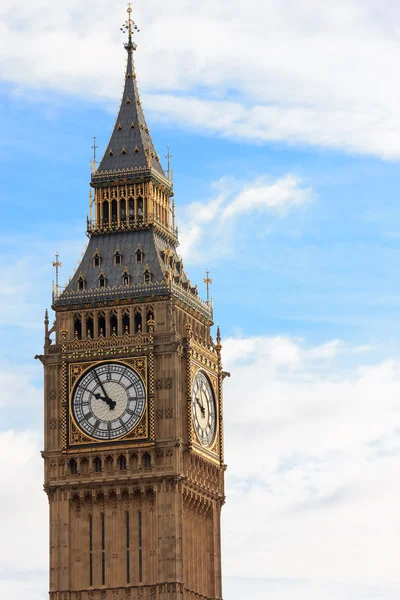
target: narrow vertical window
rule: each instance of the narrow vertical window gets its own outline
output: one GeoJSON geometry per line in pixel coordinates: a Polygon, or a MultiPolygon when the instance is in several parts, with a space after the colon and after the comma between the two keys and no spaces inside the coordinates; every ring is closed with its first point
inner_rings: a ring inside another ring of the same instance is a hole
{"type": "Polygon", "coordinates": [[[138,551],[139,557],[139,583],[141,583],[143,578],[143,571],[142,550],[142,513],[140,510],[138,514],[139,536],[139,549],[138,547],[139,553],[138,551]]]}
{"type": "Polygon", "coordinates": [[[104,512],[101,516],[102,526],[102,585],[105,585],[105,517],[104,512]]]}
{"type": "Polygon", "coordinates": [[[126,512],[126,558],[127,580],[128,585],[130,582],[130,537],[129,516],[129,512],[126,512]]]}
{"type": "Polygon", "coordinates": [[[90,515],[89,518],[89,586],[92,587],[93,585],[93,522],[92,515],[90,515]]]}

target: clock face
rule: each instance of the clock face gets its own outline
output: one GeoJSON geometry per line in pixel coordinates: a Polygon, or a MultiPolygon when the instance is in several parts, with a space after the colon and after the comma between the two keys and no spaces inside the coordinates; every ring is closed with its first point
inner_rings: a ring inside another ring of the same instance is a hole
{"type": "Polygon", "coordinates": [[[145,391],[143,383],[138,374],[131,368],[121,363],[109,362],[96,366],[87,371],[80,380],[74,391],[72,401],[72,410],[76,422],[83,432],[98,440],[114,440],[128,434],[137,424],[143,415],[145,408],[145,391]]]}
{"type": "Polygon", "coordinates": [[[195,375],[192,388],[192,417],[194,426],[198,439],[202,446],[207,448],[211,446],[214,440],[216,431],[216,413],[214,395],[209,380],[203,371],[199,370],[195,375]]]}

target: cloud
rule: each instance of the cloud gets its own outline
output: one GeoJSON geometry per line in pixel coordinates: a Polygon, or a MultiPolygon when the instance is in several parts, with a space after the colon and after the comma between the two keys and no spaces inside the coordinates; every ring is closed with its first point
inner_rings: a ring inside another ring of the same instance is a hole
{"type": "MultiPolygon", "coordinates": [[[[139,78],[154,119],[162,119],[174,126],[190,127],[197,131],[237,139],[261,142],[277,140],[293,143],[307,144],[394,159],[400,157],[398,91],[397,79],[393,77],[400,59],[399,27],[400,11],[398,3],[388,0],[383,11],[381,0],[341,0],[329,6],[319,0],[301,0],[287,4],[272,0],[267,3],[249,0],[244,11],[241,0],[221,4],[208,0],[195,4],[189,0],[175,0],[164,7],[156,0],[150,0],[135,7],[135,17],[141,26],[137,58],[139,78]]],[[[112,10],[109,0],[72,0],[67,4],[36,0],[28,7],[19,0],[3,0],[1,9],[0,44],[0,70],[3,81],[9,81],[20,91],[44,88],[116,102],[122,85],[122,39],[119,28],[124,12],[112,10]]]]}
{"type": "Polygon", "coordinates": [[[394,357],[375,364],[360,363],[362,354],[338,339],[312,348],[302,340],[285,337],[259,337],[225,340],[223,354],[225,368],[232,372],[232,378],[225,380],[225,417],[227,476],[227,503],[224,509],[224,565],[232,600],[242,597],[239,584],[235,593],[228,580],[237,575],[240,555],[240,576],[251,578],[251,598],[263,598],[262,583],[256,584],[261,573],[270,579],[266,588],[274,591],[272,597],[286,599],[295,596],[301,600],[323,597],[360,599],[379,590],[382,598],[394,598],[399,588],[389,582],[397,581],[398,513],[400,453],[398,438],[400,427],[400,360],[394,357]],[[360,362],[353,368],[347,363],[350,355],[360,362]]]}
{"type": "Polygon", "coordinates": [[[264,176],[259,177],[247,184],[231,178],[223,178],[213,184],[214,196],[207,202],[196,202],[182,207],[180,235],[181,251],[187,262],[203,262],[206,254],[221,257],[230,254],[233,250],[233,236],[238,226],[239,217],[243,231],[243,219],[260,219],[260,213],[267,213],[271,217],[284,217],[291,209],[300,207],[309,203],[313,197],[312,189],[303,187],[303,182],[293,175],[289,174],[273,181],[264,176]]]}

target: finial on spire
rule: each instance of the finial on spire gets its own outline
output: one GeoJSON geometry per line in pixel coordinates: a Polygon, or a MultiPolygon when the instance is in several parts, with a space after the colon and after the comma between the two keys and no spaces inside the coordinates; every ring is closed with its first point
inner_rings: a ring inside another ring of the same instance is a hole
{"type": "Polygon", "coordinates": [[[92,146],[91,147],[93,150],[93,158],[91,161],[92,173],[95,174],[96,174],[97,169],[96,156],[96,151],[98,148],[98,146],[96,144],[96,134],[94,134],[93,137],[94,142],[92,146]]]}
{"type": "Polygon", "coordinates": [[[208,269],[207,268],[206,274],[206,278],[203,280],[207,287],[207,304],[211,303],[210,302],[209,291],[210,293],[210,284],[212,284],[212,279],[209,277],[210,273],[208,269]]]}
{"type": "Polygon", "coordinates": [[[58,298],[59,294],[59,278],[58,280],[59,273],[59,269],[62,265],[62,264],[59,260],[59,255],[57,251],[56,256],[56,261],[52,263],[55,268],[56,272],[56,276],[55,293],[55,297],[58,298]]]}
{"type": "Polygon", "coordinates": [[[171,147],[170,148],[170,145],[167,146],[168,152],[165,158],[169,159],[168,160],[168,180],[171,181],[171,160],[172,156],[170,152],[171,147]]]}
{"type": "Polygon", "coordinates": [[[125,49],[129,52],[135,51],[137,46],[133,40],[133,31],[140,31],[137,26],[135,22],[131,19],[132,9],[132,5],[129,1],[127,10],[128,18],[121,28],[121,31],[128,33],[128,43],[125,44],[125,49]]]}

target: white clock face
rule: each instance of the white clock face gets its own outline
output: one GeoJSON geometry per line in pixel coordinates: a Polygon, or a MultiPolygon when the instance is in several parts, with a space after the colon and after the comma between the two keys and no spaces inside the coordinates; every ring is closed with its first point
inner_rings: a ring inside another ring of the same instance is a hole
{"type": "Polygon", "coordinates": [[[203,371],[199,370],[195,375],[192,388],[192,417],[195,431],[201,445],[207,448],[211,446],[214,440],[216,431],[216,413],[214,395],[209,380],[203,371]]]}
{"type": "Polygon", "coordinates": [[[72,401],[72,410],[76,422],[83,432],[98,440],[115,440],[128,434],[137,424],[143,415],[145,408],[145,391],[143,383],[138,374],[131,368],[121,363],[109,362],[93,367],[84,374],[75,389],[72,401]]]}

